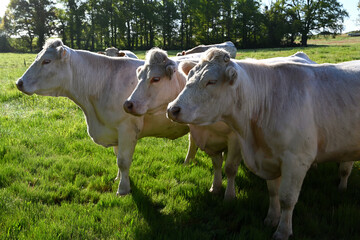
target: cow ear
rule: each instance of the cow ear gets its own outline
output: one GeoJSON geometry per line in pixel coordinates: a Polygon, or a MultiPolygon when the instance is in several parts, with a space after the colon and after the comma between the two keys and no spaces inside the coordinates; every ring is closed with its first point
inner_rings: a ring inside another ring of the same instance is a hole
{"type": "Polygon", "coordinates": [[[176,72],[176,63],[171,60],[169,60],[165,68],[165,72],[167,76],[171,79],[173,74],[176,72]]]}
{"type": "Polygon", "coordinates": [[[192,61],[185,61],[180,63],[180,67],[179,67],[185,75],[188,75],[190,71],[197,63],[192,61]]]}
{"type": "Polygon", "coordinates": [[[119,57],[125,57],[126,56],[125,52],[121,51],[119,51],[118,54],[119,57]]]}
{"type": "Polygon", "coordinates": [[[142,66],[140,66],[136,69],[136,73],[138,77],[139,76],[141,69],[142,71],[142,66]]]}
{"type": "Polygon", "coordinates": [[[226,78],[228,79],[230,85],[233,85],[234,84],[236,80],[238,75],[236,70],[235,67],[234,67],[230,65],[230,66],[227,67],[225,71],[226,78]]]}
{"type": "Polygon", "coordinates": [[[63,60],[67,60],[70,56],[70,52],[68,48],[67,50],[67,48],[63,46],[59,46],[58,48],[57,46],[57,50],[59,54],[60,59],[63,60]]]}

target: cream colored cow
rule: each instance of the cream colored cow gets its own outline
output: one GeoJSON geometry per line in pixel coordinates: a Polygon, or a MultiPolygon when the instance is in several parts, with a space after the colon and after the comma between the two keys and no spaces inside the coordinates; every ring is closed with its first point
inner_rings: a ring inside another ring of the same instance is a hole
{"type": "Polygon", "coordinates": [[[230,41],[228,41],[226,42],[217,44],[205,45],[199,45],[189,50],[184,51],[177,53],[177,56],[189,55],[197,53],[202,53],[211,48],[218,48],[223,49],[229,52],[231,58],[236,58],[237,49],[234,44],[230,41]]]}
{"type": "Polygon", "coordinates": [[[88,132],[94,142],[105,147],[113,147],[117,156],[117,164],[119,169],[117,179],[120,178],[117,194],[124,195],[130,192],[129,170],[134,150],[138,139],[149,136],[162,137],[173,139],[180,137],[189,132],[189,126],[175,123],[166,118],[164,114],[160,115],[145,114],[141,117],[135,117],[125,112],[120,102],[124,102],[137,85],[136,70],[139,66],[143,65],[144,61],[130,58],[113,58],[81,50],[75,50],[63,45],[62,40],[49,40],[29,68],[16,83],[19,90],[30,95],[34,94],[49,96],[60,96],[68,98],[75,102],[84,112],[88,128],[88,132]]]}
{"type": "Polygon", "coordinates": [[[211,49],[206,53],[204,58],[190,71],[186,86],[180,94],[168,107],[168,116],[175,121],[181,123],[204,125],[212,124],[218,121],[225,121],[238,135],[245,163],[249,169],[257,175],[267,180],[270,197],[270,204],[265,223],[271,225],[279,225],[273,237],[277,239],[288,239],[292,232],[292,214],[300,192],[304,177],[312,164],[328,161],[336,161],[345,162],[359,160],[360,154],[360,61],[354,61],[337,64],[320,64],[278,63],[274,64],[245,61],[233,61],[227,52],[219,49],[211,49]]]}

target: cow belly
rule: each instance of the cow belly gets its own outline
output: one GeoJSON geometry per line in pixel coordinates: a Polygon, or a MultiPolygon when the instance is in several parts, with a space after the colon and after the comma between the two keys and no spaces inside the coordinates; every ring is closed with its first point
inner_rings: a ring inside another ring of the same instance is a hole
{"type": "Polygon", "coordinates": [[[193,138],[197,146],[208,154],[211,155],[215,154],[220,153],[227,150],[227,139],[216,135],[214,135],[210,132],[206,132],[202,134],[193,134],[193,132],[191,132],[193,138]]]}
{"type": "Polygon", "coordinates": [[[104,126],[99,125],[96,127],[91,127],[91,129],[88,125],[88,133],[94,142],[102,146],[106,147],[117,146],[118,142],[118,135],[116,129],[112,129],[104,126]]]}
{"type": "Polygon", "coordinates": [[[360,159],[360,149],[355,149],[357,150],[341,151],[336,152],[320,153],[318,154],[315,161],[318,162],[336,161],[338,162],[355,161],[359,161],[360,159]]]}
{"type": "Polygon", "coordinates": [[[230,129],[224,122],[218,122],[213,124],[205,126],[189,125],[190,132],[197,146],[208,154],[210,155],[219,153],[227,150],[227,146],[229,137],[232,133],[230,129]]]}

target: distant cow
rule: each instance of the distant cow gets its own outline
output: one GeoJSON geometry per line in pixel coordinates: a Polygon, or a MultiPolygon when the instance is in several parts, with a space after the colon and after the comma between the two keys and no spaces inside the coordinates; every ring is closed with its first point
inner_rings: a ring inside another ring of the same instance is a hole
{"type": "Polygon", "coordinates": [[[247,61],[232,61],[227,51],[212,49],[207,52],[205,56],[189,73],[186,86],[180,94],[168,107],[168,116],[175,121],[182,123],[207,125],[219,121],[224,121],[236,131],[241,140],[240,146],[242,151],[245,163],[249,169],[257,175],[268,180],[268,188],[272,202],[278,204],[270,204],[265,223],[271,225],[279,225],[274,235],[274,239],[287,239],[292,233],[292,214],[299,195],[302,183],[307,171],[314,162],[337,161],[343,162],[359,160],[360,154],[360,61],[354,61],[337,64],[318,64],[282,63],[270,64],[247,61]]]}
{"type": "Polygon", "coordinates": [[[236,58],[236,56],[237,50],[235,46],[231,41],[229,41],[222,43],[218,44],[206,45],[200,45],[193,48],[189,50],[177,53],[177,56],[188,55],[196,53],[202,53],[209,49],[214,47],[217,48],[223,49],[229,52],[231,58],[236,58]]]}
{"type": "MultiPolygon", "coordinates": [[[[165,114],[167,104],[176,98],[186,84],[186,75],[196,63],[196,61],[189,62],[184,69],[179,69],[178,66],[181,61],[176,58],[169,58],[166,52],[160,49],[156,48],[149,51],[146,55],[145,65],[139,67],[137,71],[139,82],[136,88],[124,104],[125,111],[138,116],[149,113],[165,114]]],[[[219,122],[206,126],[189,125],[190,129],[190,137],[192,137],[198,147],[204,151],[211,157],[214,167],[214,180],[210,191],[216,193],[221,190],[222,182],[222,171],[223,153],[228,151],[225,170],[228,180],[228,184],[225,193],[225,198],[230,199],[235,197],[235,178],[241,158],[240,143],[235,133],[223,122],[219,122]]],[[[262,60],[253,60],[251,61],[272,62],[283,62],[290,61],[294,62],[313,63],[306,54],[300,52],[288,57],[280,57],[262,60]]]]}
{"type": "Polygon", "coordinates": [[[138,59],[139,58],[135,55],[136,54],[128,50],[119,50],[118,55],[120,57],[126,57],[138,59]]]}
{"type": "Polygon", "coordinates": [[[105,52],[97,52],[97,53],[112,57],[127,57],[137,59],[139,58],[132,52],[128,50],[118,50],[117,48],[113,47],[105,49],[105,52]]]}
{"type": "Polygon", "coordinates": [[[137,84],[136,69],[144,63],[144,61],[130,58],[113,58],[81,50],[75,50],[63,45],[62,40],[48,40],[43,49],[29,68],[16,83],[19,90],[30,95],[35,93],[39,95],[68,97],[78,105],[84,112],[88,128],[88,132],[94,142],[106,147],[113,147],[117,156],[117,164],[119,169],[117,177],[120,181],[117,194],[124,195],[130,192],[129,170],[135,146],[138,139],[149,136],[162,137],[173,139],[180,137],[187,133],[189,129],[187,125],[179,124],[172,122],[163,115],[145,115],[141,117],[135,117],[126,113],[120,103],[125,101],[137,84]]]}

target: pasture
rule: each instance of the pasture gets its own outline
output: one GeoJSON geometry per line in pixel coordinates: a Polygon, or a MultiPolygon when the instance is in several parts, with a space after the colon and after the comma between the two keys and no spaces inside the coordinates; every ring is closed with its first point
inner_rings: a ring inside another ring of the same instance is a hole
{"type": "MultiPolygon", "coordinates": [[[[252,174],[244,165],[240,166],[236,179],[236,200],[229,202],[222,201],[227,178],[223,178],[223,191],[221,195],[214,195],[208,192],[212,182],[213,172],[211,160],[205,153],[198,151],[195,161],[186,166],[182,165],[187,151],[187,136],[174,140],[151,138],[141,139],[137,144],[130,172],[132,193],[124,197],[116,197],[118,182],[113,181],[117,173],[116,158],[111,148],[106,149],[93,143],[88,134],[82,111],[69,99],[25,95],[16,89],[15,82],[35,59],[35,54],[0,53],[0,239],[187,239],[270,239],[274,229],[264,226],[263,221],[268,209],[268,193],[265,181],[252,174]]],[[[360,161],[353,168],[346,192],[339,192],[337,186],[339,181],[337,163],[320,164],[315,168],[310,169],[305,179],[299,199],[294,211],[293,221],[294,239],[360,239],[360,161]]],[[[313,60],[319,63],[329,62],[333,63],[360,59],[360,41],[356,38],[341,37],[336,39],[311,40],[309,44],[317,44],[306,48],[239,50],[236,58],[266,58],[289,55],[302,50],[313,60]]],[[[141,59],[145,52],[135,52],[141,59]]],[[[178,51],[170,51],[171,56],[178,51]]]]}

